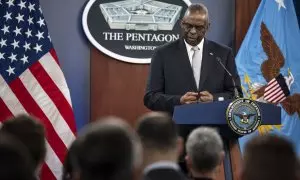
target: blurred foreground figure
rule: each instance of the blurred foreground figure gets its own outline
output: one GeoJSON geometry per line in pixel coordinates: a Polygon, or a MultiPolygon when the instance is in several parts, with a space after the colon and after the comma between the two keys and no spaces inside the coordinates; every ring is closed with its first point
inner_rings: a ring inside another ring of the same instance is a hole
{"type": "Polygon", "coordinates": [[[20,141],[9,134],[1,132],[0,133],[0,179],[3,180],[35,180],[34,173],[34,169],[27,149],[26,148],[20,141]]]}
{"type": "Polygon", "coordinates": [[[164,113],[156,112],[152,112],[144,115],[138,121],[137,128],[137,132],[140,137],[143,146],[144,152],[144,171],[143,175],[145,180],[185,180],[186,178],[180,169],[177,163],[179,157],[182,152],[183,145],[183,141],[178,135],[175,123],[173,121],[170,116],[164,113]]]}
{"type": "Polygon", "coordinates": [[[242,172],[241,175],[241,180],[294,180],[299,179],[299,166],[296,153],[292,144],[286,138],[269,134],[268,135],[258,136],[249,141],[246,146],[244,155],[242,172]]]}
{"type": "Polygon", "coordinates": [[[191,132],[187,139],[186,146],[186,161],[188,169],[192,179],[199,180],[212,180],[216,179],[217,174],[224,158],[223,142],[220,136],[216,130],[212,128],[204,127],[199,127],[191,132]]]}
{"type": "Polygon", "coordinates": [[[80,180],[133,180],[138,178],[138,168],[140,167],[142,160],[141,147],[140,142],[135,132],[124,120],[114,117],[108,117],[89,124],[78,137],[78,146],[75,153],[77,157],[78,168],[80,180]]]}
{"type": "Polygon", "coordinates": [[[12,135],[16,138],[23,143],[28,150],[37,176],[39,175],[39,172],[44,161],[46,153],[46,145],[45,130],[43,125],[37,120],[30,116],[26,115],[20,115],[8,120],[7,120],[3,122],[2,127],[0,131],[11,134],[12,135]]]}

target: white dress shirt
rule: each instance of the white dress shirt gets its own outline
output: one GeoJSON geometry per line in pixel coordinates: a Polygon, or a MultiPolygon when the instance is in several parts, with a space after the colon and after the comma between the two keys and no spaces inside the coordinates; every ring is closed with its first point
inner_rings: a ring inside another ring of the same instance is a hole
{"type": "MultiPolygon", "coordinates": [[[[190,63],[192,66],[192,58],[194,53],[193,46],[190,45],[184,40],[186,47],[190,63]]],[[[202,55],[200,59],[196,59],[200,61],[200,64],[202,64],[203,51],[204,39],[204,37],[198,45],[197,45],[200,50],[200,54],[202,55]]]]}

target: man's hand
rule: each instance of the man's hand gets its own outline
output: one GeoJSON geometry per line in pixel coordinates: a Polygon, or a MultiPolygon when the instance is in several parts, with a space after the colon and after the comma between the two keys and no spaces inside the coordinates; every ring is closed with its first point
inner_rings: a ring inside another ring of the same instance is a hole
{"type": "Polygon", "coordinates": [[[194,103],[198,101],[197,96],[198,98],[198,93],[194,92],[187,92],[187,93],[183,95],[180,99],[180,103],[183,104],[189,104],[194,103]]]}
{"type": "Polygon", "coordinates": [[[202,91],[201,93],[200,91],[200,96],[199,101],[202,102],[212,102],[213,100],[213,95],[207,91],[202,91]]]}

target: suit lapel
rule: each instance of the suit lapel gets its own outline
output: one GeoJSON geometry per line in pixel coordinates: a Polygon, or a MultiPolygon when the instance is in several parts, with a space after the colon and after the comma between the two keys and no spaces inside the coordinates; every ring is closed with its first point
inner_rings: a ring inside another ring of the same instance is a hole
{"type": "Polygon", "coordinates": [[[213,59],[213,55],[210,55],[211,51],[210,48],[210,44],[208,40],[204,39],[203,51],[202,62],[200,75],[199,90],[204,90],[203,87],[205,81],[208,75],[210,70],[212,70],[211,63],[213,59]]]}
{"type": "Polygon", "coordinates": [[[186,48],[186,46],[183,39],[184,38],[180,39],[179,46],[180,51],[178,51],[178,57],[179,67],[182,67],[183,74],[188,77],[189,84],[192,84],[193,90],[197,90],[197,88],[195,80],[193,73],[193,72],[186,48]]]}

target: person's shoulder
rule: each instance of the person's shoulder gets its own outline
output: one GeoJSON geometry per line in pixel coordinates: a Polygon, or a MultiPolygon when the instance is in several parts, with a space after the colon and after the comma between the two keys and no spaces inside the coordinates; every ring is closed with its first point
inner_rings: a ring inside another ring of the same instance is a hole
{"type": "Polygon", "coordinates": [[[210,40],[206,39],[207,42],[211,47],[212,48],[216,50],[223,51],[232,51],[232,48],[229,47],[223,44],[210,40]]]}
{"type": "Polygon", "coordinates": [[[170,42],[164,44],[156,48],[156,51],[163,52],[172,50],[170,51],[172,51],[176,48],[178,48],[180,43],[180,39],[170,42]]]}

